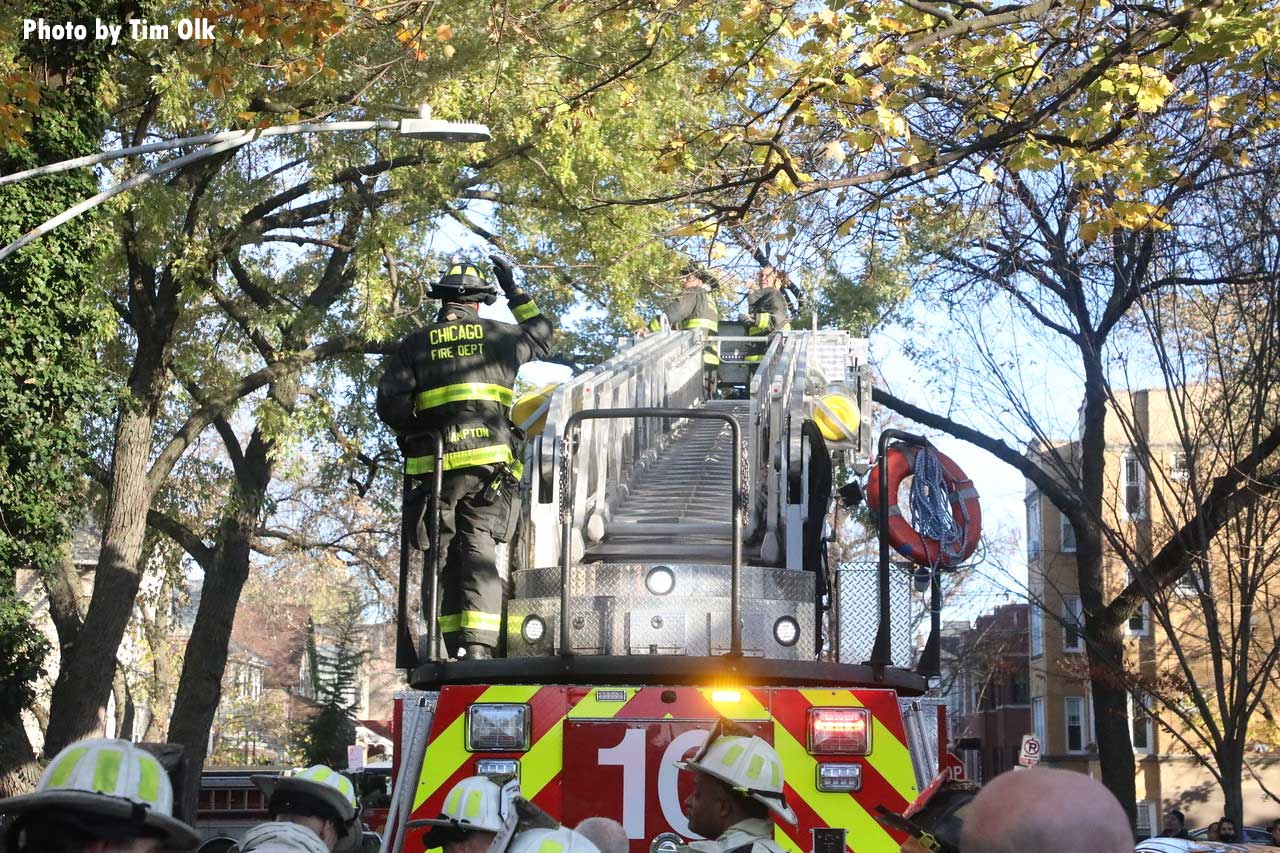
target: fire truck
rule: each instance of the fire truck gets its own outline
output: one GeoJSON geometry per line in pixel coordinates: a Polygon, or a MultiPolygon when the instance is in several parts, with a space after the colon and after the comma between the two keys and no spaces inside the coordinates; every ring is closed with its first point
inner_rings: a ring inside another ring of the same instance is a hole
{"type": "MultiPolygon", "coordinates": [[[[406,601],[420,568],[432,579],[436,568],[401,560],[397,661],[413,687],[396,697],[394,785],[382,850],[403,853],[423,852],[422,832],[405,824],[440,814],[445,796],[458,781],[474,774],[517,774],[523,795],[568,826],[598,814],[619,820],[630,839],[630,853],[671,853],[692,834],[682,807],[692,783],[673,764],[696,751],[718,719],[727,718],[772,743],[784,762],[787,798],[799,823],[776,829],[782,846],[805,853],[890,853],[904,839],[875,820],[877,805],[899,812],[938,774],[959,763],[946,753],[944,706],[923,696],[939,668],[939,593],[937,560],[925,579],[930,636],[913,670],[913,577],[891,562],[883,533],[879,559],[830,571],[827,558],[834,479],[867,475],[873,456],[867,343],[842,331],[798,330],[773,335],[758,361],[745,356],[762,342],[722,323],[720,393],[707,400],[703,376],[704,332],[667,330],[625,342],[611,359],[544,393],[534,412],[521,415],[526,434],[520,531],[506,550],[511,592],[505,615],[505,657],[492,660],[444,660],[434,612],[425,614],[427,633],[415,636],[406,601]]],[[[880,517],[892,516],[886,470],[879,465],[880,517]]],[[[887,429],[878,439],[880,458],[889,439],[910,447],[916,438],[887,429]]]]}

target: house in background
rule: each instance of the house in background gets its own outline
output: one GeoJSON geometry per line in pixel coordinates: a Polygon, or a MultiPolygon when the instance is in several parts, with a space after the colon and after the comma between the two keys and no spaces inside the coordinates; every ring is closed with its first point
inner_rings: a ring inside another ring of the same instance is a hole
{"type": "MultiPolygon", "coordinates": [[[[1028,481],[1026,489],[1027,551],[1031,603],[1029,636],[1031,724],[1041,741],[1044,765],[1099,775],[1095,720],[1082,630],[1083,612],[1077,579],[1075,530],[1049,500],[1028,481]]],[[[1115,415],[1107,420],[1104,514],[1140,558],[1153,554],[1171,526],[1158,501],[1152,499],[1148,476],[1158,476],[1161,487],[1176,493],[1177,484],[1186,482],[1190,463],[1178,438],[1173,410],[1164,388],[1118,393],[1115,405],[1122,407],[1150,448],[1151,472],[1147,471],[1115,415]]],[[[1222,793],[1209,771],[1157,723],[1160,712],[1134,688],[1128,703],[1128,722],[1136,760],[1137,820],[1140,839],[1159,829],[1162,814],[1175,806],[1185,812],[1189,827],[1203,826],[1223,815],[1222,793]]],[[[1170,643],[1145,602],[1126,625],[1126,657],[1132,679],[1152,681],[1177,668],[1170,643]]],[[[1280,814],[1280,810],[1253,777],[1256,772],[1271,791],[1280,790],[1280,764],[1268,744],[1257,744],[1244,777],[1244,822],[1261,825],[1280,814]]],[[[1107,600],[1129,583],[1128,570],[1109,544],[1104,544],[1104,581],[1107,600]]],[[[1170,615],[1177,623],[1197,619],[1197,589],[1183,584],[1169,595],[1170,615]]],[[[1213,690],[1209,656],[1202,655],[1204,677],[1196,679],[1202,690],[1213,690]]],[[[1070,460],[1076,458],[1079,446],[1069,441],[1057,444],[1058,453],[1070,460]]],[[[1255,713],[1250,725],[1261,728],[1264,712],[1255,713]]],[[[1220,577],[1226,566],[1211,566],[1211,571],[1220,577]]]]}
{"type": "Polygon", "coordinates": [[[947,701],[952,749],[965,763],[966,778],[982,783],[1017,765],[1023,735],[1030,732],[1028,646],[1030,606],[1024,602],[999,605],[990,613],[978,617],[973,624],[948,622],[944,630],[943,645],[948,673],[947,701]]]}

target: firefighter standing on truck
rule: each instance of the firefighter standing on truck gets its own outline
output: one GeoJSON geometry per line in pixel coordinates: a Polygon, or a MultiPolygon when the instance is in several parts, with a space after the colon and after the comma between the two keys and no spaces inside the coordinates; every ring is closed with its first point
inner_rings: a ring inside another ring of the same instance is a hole
{"type": "MultiPolygon", "coordinates": [[[[440,432],[444,441],[443,480],[439,518],[441,586],[440,626],[450,657],[491,658],[499,638],[504,592],[496,565],[496,542],[510,540],[517,508],[512,506],[518,478],[508,414],[518,367],[548,353],[553,326],[515,282],[510,261],[493,254],[494,272],[519,326],[478,317],[479,304],[494,304],[497,291],[474,263],[454,263],[429,294],[443,302],[435,322],[408,336],[391,358],[378,387],[377,414],[396,432],[405,460],[404,525],[408,543],[420,550],[428,549],[426,514],[436,465],[434,435],[440,432]]],[[[429,608],[430,578],[423,574],[423,609],[429,608]]]]}
{"type": "MultiPolygon", "coordinates": [[[[682,292],[665,306],[662,312],[666,317],[670,328],[680,330],[701,329],[714,336],[718,331],[719,312],[710,290],[718,284],[715,278],[707,269],[691,264],[684,268],[681,275],[682,292]]],[[[718,342],[709,341],[703,350],[703,362],[706,392],[708,399],[713,395],[718,385],[718,372],[720,361],[718,342]]],[[[656,316],[649,321],[646,332],[658,332],[661,328],[661,318],[656,316]]]]}
{"type": "Polygon", "coordinates": [[[684,804],[691,831],[712,840],[691,842],[680,850],[701,853],[784,853],[774,839],[774,821],[779,818],[794,826],[797,821],[795,813],[786,802],[783,792],[784,778],[781,759],[771,745],[758,736],[725,733],[730,727],[721,719],[703,746],[690,760],[676,762],[677,768],[694,773],[694,790],[684,804]]]}
{"type": "MultiPolygon", "coordinates": [[[[747,335],[766,337],[777,332],[790,330],[790,311],[781,289],[785,282],[783,274],[772,265],[763,267],[757,278],[757,286],[748,295],[747,335]]],[[[749,349],[744,359],[754,370],[762,359],[767,345],[767,339],[765,343],[748,345],[749,349]]]]}

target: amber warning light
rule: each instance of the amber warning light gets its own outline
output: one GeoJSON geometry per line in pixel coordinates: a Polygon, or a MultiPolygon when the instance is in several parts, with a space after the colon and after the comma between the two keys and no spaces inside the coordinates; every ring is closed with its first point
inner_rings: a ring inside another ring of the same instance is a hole
{"type": "Polygon", "coordinates": [[[811,708],[808,713],[808,729],[809,753],[816,754],[868,755],[870,751],[870,711],[865,708],[811,708]]]}

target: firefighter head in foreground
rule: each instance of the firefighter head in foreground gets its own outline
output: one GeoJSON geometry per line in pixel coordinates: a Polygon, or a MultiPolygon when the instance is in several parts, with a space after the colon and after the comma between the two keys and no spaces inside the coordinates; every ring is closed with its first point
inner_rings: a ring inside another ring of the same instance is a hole
{"type": "Polygon", "coordinates": [[[585,836],[559,825],[553,818],[520,795],[518,779],[506,776],[490,777],[481,775],[467,778],[456,784],[446,796],[443,809],[438,818],[410,821],[408,828],[428,826],[433,828],[422,838],[426,849],[443,848],[444,853],[601,853],[585,836]]]}
{"type": "Polygon", "coordinates": [[[713,730],[702,748],[689,760],[676,762],[676,767],[693,772],[694,790],[685,803],[690,830],[713,841],[691,843],[688,848],[706,853],[729,851],[745,853],[781,853],[782,848],[774,841],[774,821],[780,819],[790,825],[796,824],[796,814],[785,801],[783,765],[774,748],[761,738],[737,730],[723,719],[713,730]]]}
{"type": "Polygon", "coordinates": [[[11,853],[159,853],[163,850],[192,850],[200,839],[189,826],[173,818],[173,791],[169,777],[155,757],[127,741],[103,738],[78,741],[59,752],[45,769],[34,793],[0,800],[0,813],[10,821],[0,848],[11,853]]]}
{"type": "Polygon", "coordinates": [[[949,770],[939,775],[901,814],[893,813],[883,806],[877,805],[877,820],[885,826],[907,834],[907,838],[901,847],[902,853],[959,853],[964,814],[979,790],[978,785],[972,782],[952,779],[949,770]]]}
{"type": "Polygon", "coordinates": [[[284,853],[288,851],[306,851],[310,853],[353,853],[359,849],[362,836],[360,817],[361,811],[353,783],[344,775],[324,765],[316,765],[286,776],[253,775],[249,778],[267,798],[271,821],[256,826],[247,831],[233,850],[237,853],[284,853]]]}
{"type": "MultiPolygon", "coordinates": [[[[438,565],[441,579],[439,623],[450,657],[492,658],[501,626],[503,590],[496,563],[495,546],[512,538],[518,510],[514,499],[519,476],[509,415],[519,366],[548,354],[553,325],[516,283],[510,261],[494,254],[492,270],[518,325],[479,317],[479,305],[495,303],[498,290],[475,263],[453,263],[430,292],[443,303],[433,322],[408,336],[389,360],[378,388],[377,413],[395,432],[405,458],[404,521],[402,559],[428,550],[433,475],[439,465],[443,472],[438,521],[438,565]],[[435,459],[437,434],[443,438],[443,460],[435,459]]],[[[423,612],[429,607],[430,575],[423,571],[423,612]]]]}

